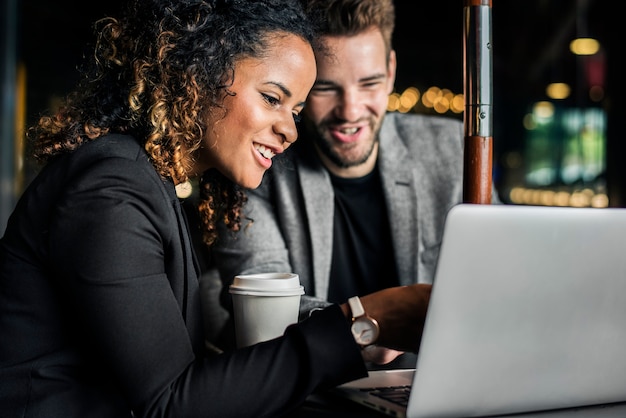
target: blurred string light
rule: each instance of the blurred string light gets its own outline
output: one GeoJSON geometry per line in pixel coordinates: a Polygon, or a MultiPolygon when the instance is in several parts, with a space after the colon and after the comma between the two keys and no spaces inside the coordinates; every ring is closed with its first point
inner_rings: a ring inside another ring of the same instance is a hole
{"type": "Polygon", "coordinates": [[[600,48],[600,44],[598,40],[591,38],[578,38],[571,41],[569,47],[571,52],[576,55],[593,55],[599,52],[600,48]]]}
{"type": "Polygon", "coordinates": [[[551,102],[547,101],[540,101],[535,103],[533,107],[533,115],[536,119],[546,123],[551,121],[554,115],[555,110],[554,106],[551,102]]]}
{"type": "Polygon", "coordinates": [[[521,187],[515,187],[510,191],[509,198],[512,204],[517,204],[530,205],[584,207],[603,208],[608,207],[609,201],[607,194],[603,192],[595,192],[589,188],[576,191],[559,191],[543,189],[536,189],[521,187]]]}
{"type": "Polygon", "coordinates": [[[452,112],[456,114],[463,113],[465,104],[463,94],[456,94],[449,89],[432,86],[426,90],[423,94],[415,87],[409,87],[401,93],[393,92],[388,99],[388,111],[396,111],[402,113],[406,113],[412,111],[416,111],[420,106],[426,109],[432,110],[437,113],[444,114],[448,112],[452,112]]]}
{"type": "Polygon", "coordinates": [[[556,83],[551,83],[547,86],[546,91],[546,95],[550,98],[554,100],[560,100],[565,99],[570,96],[571,90],[570,86],[566,83],[560,82],[554,82],[556,83]]]}

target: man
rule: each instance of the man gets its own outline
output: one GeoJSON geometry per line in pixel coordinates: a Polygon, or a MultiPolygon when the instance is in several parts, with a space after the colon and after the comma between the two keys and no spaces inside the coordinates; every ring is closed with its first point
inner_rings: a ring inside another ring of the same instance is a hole
{"type": "Polygon", "coordinates": [[[320,17],[323,49],[316,50],[317,79],[307,99],[298,140],[267,173],[260,188],[250,192],[245,215],[253,221],[237,234],[223,233],[215,251],[221,278],[227,282],[239,273],[281,271],[298,273],[306,293],[301,302],[301,316],[330,302],[343,302],[352,296],[399,284],[432,283],[442,236],[445,216],[450,208],[462,201],[463,149],[463,127],[460,121],[446,117],[386,113],[389,94],[393,92],[396,69],[396,55],[391,43],[395,17],[392,0],[307,0],[306,4],[311,15],[320,17]]]}

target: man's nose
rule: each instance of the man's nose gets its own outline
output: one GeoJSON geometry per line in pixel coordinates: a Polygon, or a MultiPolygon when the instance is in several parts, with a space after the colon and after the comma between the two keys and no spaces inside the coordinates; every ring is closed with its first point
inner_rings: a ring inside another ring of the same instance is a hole
{"type": "Polygon", "coordinates": [[[343,120],[348,121],[355,121],[359,119],[361,115],[362,101],[362,97],[355,91],[347,90],[342,93],[339,102],[335,109],[335,116],[343,120]]]}

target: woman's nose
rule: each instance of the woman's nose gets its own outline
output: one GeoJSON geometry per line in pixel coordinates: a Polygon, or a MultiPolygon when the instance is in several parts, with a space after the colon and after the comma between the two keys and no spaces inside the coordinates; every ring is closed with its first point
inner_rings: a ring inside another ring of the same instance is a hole
{"type": "Polygon", "coordinates": [[[275,128],[275,132],[282,137],[283,145],[288,146],[292,143],[296,141],[298,134],[295,120],[293,114],[289,113],[287,116],[283,117],[280,121],[276,123],[275,128]]]}

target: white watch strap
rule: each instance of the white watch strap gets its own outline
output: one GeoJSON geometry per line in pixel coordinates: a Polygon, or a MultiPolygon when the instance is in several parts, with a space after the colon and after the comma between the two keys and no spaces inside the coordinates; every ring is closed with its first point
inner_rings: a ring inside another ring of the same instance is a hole
{"type": "Polygon", "coordinates": [[[359,297],[355,296],[348,299],[348,302],[352,313],[352,317],[355,318],[359,317],[364,315],[365,313],[364,309],[359,297]]]}

